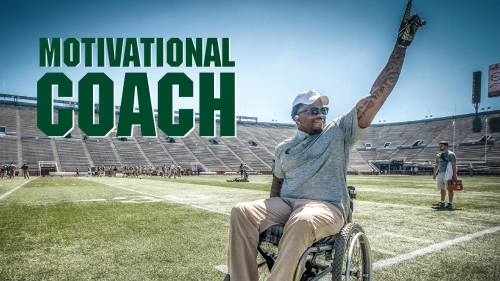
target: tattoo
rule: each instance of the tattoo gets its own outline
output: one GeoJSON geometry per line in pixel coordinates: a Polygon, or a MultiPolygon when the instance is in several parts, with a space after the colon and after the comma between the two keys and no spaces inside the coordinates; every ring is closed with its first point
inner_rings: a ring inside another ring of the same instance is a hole
{"type": "Polygon", "coordinates": [[[281,179],[273,176],[273,180],[271,185],[270,198],[275,197],[279,197],[280,195],[280,193],[284,179],[281,179]]]}
{"type": "Polygon", "coordinates": [[[386,65],[377,78],[373,85],[369,95],[363,98],[358,103],[356,107],[357,111],[358,122],[364,121],[369,124],[375,116],[395,86],[398,80],[401,71],[406,49],[400,48],[395,48],[392,53],[386,65]],[[369,120],[362,120],[367,118],[369,120]]]}

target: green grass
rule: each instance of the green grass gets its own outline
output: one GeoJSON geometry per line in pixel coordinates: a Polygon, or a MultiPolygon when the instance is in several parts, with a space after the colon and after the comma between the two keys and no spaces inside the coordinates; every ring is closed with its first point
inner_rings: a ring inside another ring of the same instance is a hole
{"type": "MultiPolygon", "coordinates": [[[[234,203],[268,197],[271,177],[263,176],[250,176],[251,183],[226,182],[232,177],[214,176],[196,176],[174,179],[146,178],[67,178],[49,177],[33,179],[19,188],[13,189],[28,181],[23,179],[0,180],[0,213],[0,280],[222,280],[224,274],[214,268],[219,265],[225,265],[228,241],[229,213],[234,203]]],[[[440,243],[500,226],[500,179],[485,177],[463,178],[465,191],[456,192],[455,200],[456,211],[436,211],[429,206],[439,199],[439,194],[431,177],[375,176],[348,176],[348,184],[356,186],[357,199],[355,203],[354,220],[363,226],[370,240],[373,262],[412,252],[440,243]]],[[[500,230],[374,271],[375,280],[500,280],[500,230]]]]}

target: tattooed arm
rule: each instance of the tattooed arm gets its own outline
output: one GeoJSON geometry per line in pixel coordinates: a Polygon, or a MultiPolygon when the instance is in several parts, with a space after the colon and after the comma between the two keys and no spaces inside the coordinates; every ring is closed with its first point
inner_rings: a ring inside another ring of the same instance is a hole
{"type": "Polygon", "coordinates": [[[370,94],[360,99],[356,105],[358,122],[359,128],[365,128],[369,126],[376,115],[395,86],[400,74],[402,67],[406,51],[406,48],[398,47],[396,45],[391,55],[388,62],[377,78],[372,87],[370,94]]]}
{"type": "Polygon", "coordinates": [[[283,181],[285,180],[273,176],[273,180],[272,182],[270,194],[270,198],[275,197],[279,197],[283,181]]]}

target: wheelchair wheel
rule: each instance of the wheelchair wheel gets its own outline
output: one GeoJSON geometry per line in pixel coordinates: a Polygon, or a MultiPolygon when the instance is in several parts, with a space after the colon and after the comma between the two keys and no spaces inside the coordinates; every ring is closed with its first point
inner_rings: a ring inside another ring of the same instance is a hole
{"type": "Polygon", "coordinates": [[[367,238],[361,226],[355,223],[349,223],[343,227],[334,244],[334,257],[332,273],[332,281],[351,280],[358,280],[369,281],[372,279],[371,260],[370,246],[367,238]]]}
{"type": "Polygon", "coordinates": [[[278,254],[278,247],[272,243],[266,242],[260,242],[259,247],[259,251],[257,259],[259,277],[258,281],[265,281],[268,277],[271,269],[274,264],[274,262],[277,258],[278,254]]]}

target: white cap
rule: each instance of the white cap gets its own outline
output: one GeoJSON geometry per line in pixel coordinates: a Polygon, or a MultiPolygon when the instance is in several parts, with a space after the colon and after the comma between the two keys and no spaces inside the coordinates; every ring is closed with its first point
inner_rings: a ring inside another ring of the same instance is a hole
{"type": "Polygon", "coordinates": [[[317,99],[321,99],[323,105],[327,105],[329,104],[329,100],[327,96],[323,96],[318,93],[317,91],[313,90],[309,90],[298,94],[292,104],[292,108],[296,106],[298,104],[306,104],[306,105],[314,103],[317,99]]]}

